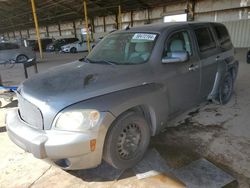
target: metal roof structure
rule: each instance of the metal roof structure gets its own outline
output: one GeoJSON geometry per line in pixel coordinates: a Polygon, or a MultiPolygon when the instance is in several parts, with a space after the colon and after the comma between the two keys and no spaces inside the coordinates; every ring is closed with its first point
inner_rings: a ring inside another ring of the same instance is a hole
{"type": "MultiPolygon", "coordinates": [[[[35,0],[36,7],[39,24],[41,26],[52,24],[60,22],[71,21],[84,18],[83,4],[83,0],[35,0]]],[[[31,0],[0,0],[0,33],[8,31],[19,30],[34,27],[34,23],[32,13],[31,4],[31,0]]],[[[91,18],[98,16],[117,15],[118,13],[118,7],[120,4],[122,8],[122,12],[126,12],[145,9],[149,9],[158,6],[164,6],[170,4],[175,3],[187,2],[187,0],[87,0],[88,12],[88,17],[91,18]]]]}

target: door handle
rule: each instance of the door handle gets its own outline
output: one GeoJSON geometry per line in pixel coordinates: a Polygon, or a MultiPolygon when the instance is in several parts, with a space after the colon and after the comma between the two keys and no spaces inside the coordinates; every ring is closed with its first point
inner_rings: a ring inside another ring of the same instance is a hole
{"type": "Polygon", "coordinates": [[[200,67],[197,65],[192,65],[194,64],[190,65],[191,66],[187,69],[190,71],[194,71],[198,69],[200,67]]]}

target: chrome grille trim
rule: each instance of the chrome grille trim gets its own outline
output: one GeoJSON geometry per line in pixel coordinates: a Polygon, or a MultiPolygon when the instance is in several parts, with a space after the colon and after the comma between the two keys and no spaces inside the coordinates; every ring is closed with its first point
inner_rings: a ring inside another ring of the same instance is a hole
{"type": "Polygon", "coordinates": [[[38,129],[42,130],[43,128],[43,119],[42,114],[38,107],[36,107],[36,106],[25,99],[19,94],[17,93],[18,102],[18,106],[19,110],[20,118],[30,126],[36,129],[38,129]]]}

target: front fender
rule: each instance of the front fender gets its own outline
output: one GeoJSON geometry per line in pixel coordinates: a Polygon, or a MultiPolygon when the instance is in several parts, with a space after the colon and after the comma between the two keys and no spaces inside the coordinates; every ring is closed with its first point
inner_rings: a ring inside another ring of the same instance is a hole
{"type": "Polygon", "coordinates": [[[87,108],[96,109],[100,111],[108,112],[112,113],[116,117],[117,117],[126,111],[132,108],[140,106],[146,107],[150,115],[152,135],[155,135],[167,121],[168,117],[168,103],[167,96],[165,93],[161,84],[146,84],[148,85],[143,85],[119,91],[104,95],[100,96],[84,101],[77,104],[82,108],[87,108]]]}

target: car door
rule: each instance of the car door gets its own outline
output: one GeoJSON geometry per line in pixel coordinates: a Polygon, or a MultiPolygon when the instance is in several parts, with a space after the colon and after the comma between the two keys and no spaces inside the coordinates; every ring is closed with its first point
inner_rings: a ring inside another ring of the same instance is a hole
{"type": "Polygon", "coordinates": [[[178,54],[178,52],[186,52],[188,55],[188,60],[184,62],[167,63],[162,64],[162,68],[163,68],[165,72],[164,77],[167,90],[167,94],[169,101],[169,113],[170,111],[169,117],[174,116],[197,104],[200,87],[200,66],[199,61],[194,43],[192,39],[193,35],[189,27],[176,31],[172,32],[167,38],[164,46],[163,59],[167,57],[168,58],[172,58],[171,56],[174,54],[178,54]]]}
{"type": "Polygon", "coordinates": [[[87,50],[86,47],[86,43],[84,42],[80,42],[78,43],[79,45],[79,51],[86,51],[87,50]]]}
{"type": "Polygon", "coordinates": [[[213,33],[209,24],[205,24],[207,25],[198,25],[194,27],[194,31],[196,40],[196,44],[197,46],[200,59],[201,69],[201,92],[200,94],[201,100],[205,100],[213,89],[216,77],[216,75],[218,67],[218,63],[220,60],[220,50],[217,45],[213,33]]]}
{"type": "Polygon", "coordinates": [[[15,60],[17,52],[16,52],[19,47],[17,44],[7,43],[2,43],[1,50],[2,48],[0,58],[2,62],[6,62],[10,60],[15,60]]]}

